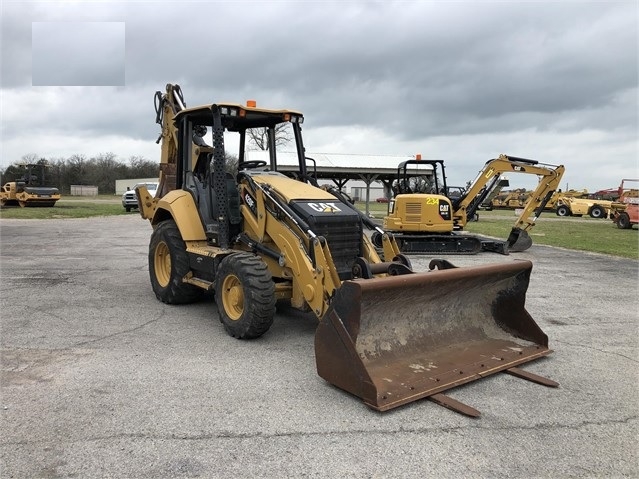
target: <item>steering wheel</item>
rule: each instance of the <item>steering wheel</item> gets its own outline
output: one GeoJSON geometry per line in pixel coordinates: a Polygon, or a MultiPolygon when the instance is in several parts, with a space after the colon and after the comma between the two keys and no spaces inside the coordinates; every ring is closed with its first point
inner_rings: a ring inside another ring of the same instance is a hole
{"type": "Polygon", "coordinates": [[[267,165],[267,162],[263,160],[251,160],[253,161],[249,161],[241,162],[238,166],[239,169],[251,169],[256,168],[263,167],[267,165]]]}

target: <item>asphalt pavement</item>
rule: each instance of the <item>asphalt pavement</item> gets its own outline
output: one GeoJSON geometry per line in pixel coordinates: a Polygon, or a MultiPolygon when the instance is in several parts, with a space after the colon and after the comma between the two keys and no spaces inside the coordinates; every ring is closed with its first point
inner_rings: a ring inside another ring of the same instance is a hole
{"type": "MultiPolygon", "coordinates": [[[[279,309],[272,330],[256,341],[238,341],[225,334],[212,299],[186,306],[168,306],[156,300],[148,277],[147,254],[151,226],[134,213],[126,216],[59,220],[0,220],[1,324],[2,375],[0,405],[0,478],[204,478],[289,477],[424,478],[639,477],[639,327],[639,261],[535,245],[526,252],[504,256],[490,253],[446,258],[459,266],[528,259],[534,264],[526,305],[529,312],[549,337],[553,355],[525,365],[524,369],[560,382],[559,389],[551,389],[501,373],[449,391],[448,395],[480,410],[483,416],[473,420],[424,399],[382,414],[367,408],[361,401],[329,385],[316,374],[313,341],[316,318],[285,308],[279,309]]],[[[414,270],[425,271],[430,257],[412,256],[414,270]]]]}

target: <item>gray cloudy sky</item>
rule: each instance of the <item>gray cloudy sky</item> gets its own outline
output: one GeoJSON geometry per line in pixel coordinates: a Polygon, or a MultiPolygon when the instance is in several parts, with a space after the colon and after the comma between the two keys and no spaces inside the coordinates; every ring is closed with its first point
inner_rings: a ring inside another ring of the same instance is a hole
{"type": "Polygon", "coordinates": [[[124,86],[125,74],[125,24],[121,22],[32,22],[32,86],[124,86]]]}
{"type": "MultiPolygon", "coordinates": [[[[204,1],[84,2],[15,2],[4,0],[1,5],[2,59],[0,167],[5,167],[29,153],[51,158],[112,152],[124,159],[132,155],[160,158],[152,96],[168,82],[181,84],[188,106],[219,101],[243,102],[250,98],[267,107],[296,109],[305,112],[305,141],[308,152],[405,155],[417,154],[446,161],[449,184],[463,184],[474,177],[485,161],[504,153],[567,166],[562,187],[593,190],[618,186],[621,178],[638,178],[638,5],[636,1],[614,2],[342,1],[204,1]],[[125,36],[125,60],[122,56],[122,31],[125,36]],[[58,31],[52,37],[46,28],[58,31]]],[[[510,186],[520,186],[514,176],[510,186]]]]}

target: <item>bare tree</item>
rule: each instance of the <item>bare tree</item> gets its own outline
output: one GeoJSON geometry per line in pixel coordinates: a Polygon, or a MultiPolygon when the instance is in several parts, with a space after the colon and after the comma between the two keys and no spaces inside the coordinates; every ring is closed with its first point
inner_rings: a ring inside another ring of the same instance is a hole
{"type": "MultiPolygon", "coordinates": [[[[264,151],[268,150],[268,137],[267,128],[253,128],[247,130],[247,136],[250,144],[254,145],[260,150],[264,151]]],[[[280,123],[275,126],[275,146],[282,146],[287,144],[292,141],[290,130],[287,123],[280,123]]]]}
{"type": "Polygon", "coordinates": [[[235,155],[229,153],[225,153],[225,161],[226,169],[225,167],[226,172],[231,173],[233,176],[237,175],[238,169],[239,158],[235,155]]]}

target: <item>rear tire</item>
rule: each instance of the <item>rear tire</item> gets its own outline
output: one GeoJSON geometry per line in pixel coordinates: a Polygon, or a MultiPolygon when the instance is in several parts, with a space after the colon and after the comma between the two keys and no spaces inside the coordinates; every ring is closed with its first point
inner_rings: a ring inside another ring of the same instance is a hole
{"type": "Polygon", "coordinates": [[[182,281],[183,277],[190,271],[189,261],[185,243],[183,241],[176,223],[172,220],[168,220],[159,224],[154,230],[151,236],[148,259],[150,279],[154,293],[159,300],[167,304],[184,304],[191,303],[201,298],[204,292],[202,289],[182,281]]]}
{"type": "Polygon", "coordinates": [[[599,218],[604,218],[607,216],[604,208],[598,205],[596,205],[591,208],[590,213],[589,213],[592,218],[601,219],[599,218]]]}
{"type": "Polygon", "coordinates": [[[620,213],[617,221],[617,225],[619,229],[630,229],[632,226],[629,216],[626,212],[621,212],[623,213],[620,213]]]}
{"type": "Polygon", "coordinates": [[[556,210],[556,214],[561,217],[564,217],[572,215],[571,214],[570,210],[567,206],[563,205],[559,205],[556,210]]]}
{"type": "Polygon", "coordinates": [[[275,286],[270,273],[265,263],[258,257],[252,254],[242,253],[235,253],[224,258],[220,264],[216,276],[216,286],[215,299],[219,311],[220,321],[229,335],[239,339],[252,339],[262,336],[271,327],[275,313],[275,286]]]}

